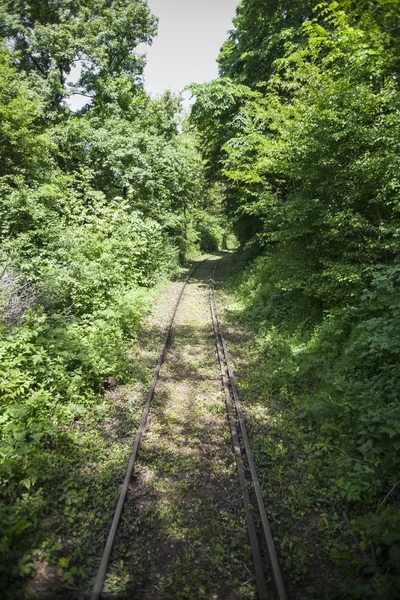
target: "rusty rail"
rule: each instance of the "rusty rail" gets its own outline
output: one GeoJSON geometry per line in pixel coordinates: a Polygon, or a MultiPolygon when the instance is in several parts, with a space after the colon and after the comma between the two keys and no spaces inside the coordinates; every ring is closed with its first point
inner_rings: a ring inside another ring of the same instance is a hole
{"type": "MultiPolygon", "coordinates": [[[[241,407],[237,388],[225,340],[216,302],[215,289],[215,272],[223,258],[215,264],[210,286],[210,302],[218,355],[221,367],[224,388],[227,397],[228,413],[229,422],[231,422],[232,405],[226,379],[226,371],[228,375],[230,387],[234,401],[249,470],[255,494],[263,534],[268,552],[268,556],[276,591],[276,595],[279,600],[287,600],[287,596],[269,522],[267,515],[247,432],[243,412],[241,407]]],[[[260,600],[265,598],[265,580],[258,575],[259,570],[258,559],[259,551],[254,554],[253,547],[257,541],[250,525],[249,530],[249,538],[253,556],[258,592],[260,600]]],[[[248,492],[243,486],[239,470],[239,476],[243,494],[243,500],[247,517],[246,505],[248,492]]],[[[233,444],[236,457],[237,431],[235,438],[231,427],[233,444]]]]}
{"type": "Polygon", "coordinates": [[[139,449],[147,421],[151,403],[171,333],[174,320],[184,291],[186,286],[193,274],[199,266],[205,262],[206,259],[196,264],[186,279],[182,287],[172,315],[162,347],[146,402],[139,425],[130,459],[120,494],[117,506],[115,510],[111,527],[103,553],[100,565],[92,592],[91,600],[100,600],[103,590],[105,580],[115,539],[129,487],[132,477],[139,449]]]}

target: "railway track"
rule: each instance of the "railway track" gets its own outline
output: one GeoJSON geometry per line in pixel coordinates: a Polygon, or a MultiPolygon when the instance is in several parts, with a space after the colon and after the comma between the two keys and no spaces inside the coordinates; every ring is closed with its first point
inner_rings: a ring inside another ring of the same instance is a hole
{"type": "MultiPolygon", "coordinates": [[[[266,513],[241,407],[238,393],[218,311],[215,290],[215,273],[223,258],[215,264],[210,282],[209,293],[210,308],[216,348],[221,374],[222,384],[224,389],[233,449],[235,457],[253,562],[259,600],[272,599],[283,600],[287,598],[271,531],[266,513]],[[267,589],[265,578],[266,574],[274,581],[274,589],[267,589]],[[257,505],[257,511],[253,510],[253,505],[257,505]],[[252,503],[252,497],[257,501],[252,503]]],[[[139,425],[125,477],[93,589],[91,600],[101,600],[114,544],[134,470],[156,387],[173,328],[175,318],[186,287],[196,271],[207,259],[197,263],[183,283],[169,323],[139,425]]]]}
{"type": "Polygon", "coordinates": [[[275,586],[276,597],[280,600],[286,600],[286,593],[273,538],[265,507],[253,457],[238,393],[218,311],[215,292],[215,272],[221,261],[215,265],[210,288],[210,302],[214,333],[216,341],[217,352],[220,365],[226,400],[233,447],[236,458],[250,542],[253,558],[259,598],[262,600],[267,594],[260,548],[252,514],[250,496],[248,490],[242,453],[236,423],[236,417],[240,426],[241,440],[244,447],[247,464],[256,500],[264,540],[266,545],[270,568],[275,586]],[[237,414],[234,414],[234,406],[237,414]],[[234,401],[233,408],[232,397],[234,401]]]}

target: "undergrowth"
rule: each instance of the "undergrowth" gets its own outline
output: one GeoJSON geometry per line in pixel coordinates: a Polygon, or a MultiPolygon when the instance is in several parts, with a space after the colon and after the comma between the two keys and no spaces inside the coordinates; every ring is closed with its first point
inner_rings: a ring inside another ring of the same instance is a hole
{"type": "Polygon", "coordinates": [[[293,597],[320,598],[323,592],[330,598],[398,598],[400,591],[400,533],[399,518],[400,487],[398,483],[400,438],[400,410],[398,401],[400,345],[396,333],[399,327],[400,307],[396,284],[399,274],[399,266],[381,266],[363,273],[364,284],[355,302],[322,312],[313,300],[278,288],[271,281],[277,267],[272,253],[244,265],[245,260],[236,258],[235,268],[238,272],[230,287],[241,307],[236,316],[252,333],[252,341],[246,349],[246,363],[239,379],[244,397],[261,479],[283,560],[285,573],[294,588],[293,597]]]}

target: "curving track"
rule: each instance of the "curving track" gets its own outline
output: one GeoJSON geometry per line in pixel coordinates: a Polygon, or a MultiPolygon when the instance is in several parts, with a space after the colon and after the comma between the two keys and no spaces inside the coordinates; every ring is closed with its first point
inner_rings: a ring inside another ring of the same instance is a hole
{"type": "MultiPolygon", "coordinates": [[[[215,264],[210,284],[210,302],[211,316],[226,402],[233,446],[242,494],[243,505],[245,513],[259,599],[274,598],[286,600],[286,594],[271,532],[267,517],[248,438],[242,411],[217,307],[214,282],[216,270],[221,261],[215,264]],[[275,585],[274,590],[268,589],[264,579],[266,574],[272,577],[275,585]],[[253,515],[251,498],[254,494],[258,513],[253,515]],[[251,475],[252,490],[247,479],[247,473],[251,475]],[[257,529],[261,529],[262,536],[258,535],[257,529]],[[265,554],[269,559],[264,559],[265,554]]],[[[161,368],[171,336],[176,315],[185,289],[197,269],[206,262],[207,259],[196,264],[183,284],[170,321],[137,432],[126,474],[115,513],[91,596],[92,600],[97,600],[101,598],[109,564],[124,507],[143,435],[149,415],[151,402],[153,398],[161,368]]]]}

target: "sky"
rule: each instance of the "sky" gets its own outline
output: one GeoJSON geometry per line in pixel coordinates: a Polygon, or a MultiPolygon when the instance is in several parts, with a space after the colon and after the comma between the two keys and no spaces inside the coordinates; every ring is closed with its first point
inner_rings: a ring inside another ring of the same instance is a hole
{"type": "Polygon", "coordinates": [[[228,30],[232,28],[232,20],[239,0],[148,0],[149,7],[159,19],[159,28],[158,35],[147,52],[147,66],[145,70],[145,87],[151,93],[159,93],[166,89],[180,91],[187,85],[193,82],[202,83],[214,79],[219,75],[216,61],[221,47],[227,36],[228,30]]]}
{"type": "MultiPolygon", "coordinates": [[[[193,82],[202,83],[215,79],[218,75],[217,59],[220,48],[227,37],[228,30],[232,28],[232,20],[239,0],[148,0],[148,4],[152,12],[159,18],[158,33],[151,46],[139,45],[138,52],[147,54],[147,65],[144,73],[146,90],[152,94],[159,94],[168,89],[180,93],[185,86],[193,82]]],[[[77,110],[88,100],[76,95],[69,103],[71,110],[77,110]]],[[[185,94],[185,105],[189,102],[189,94],[185,94]]],[[[76,79],[77,74],[72,73],[72,80],[76,79]]]]}

